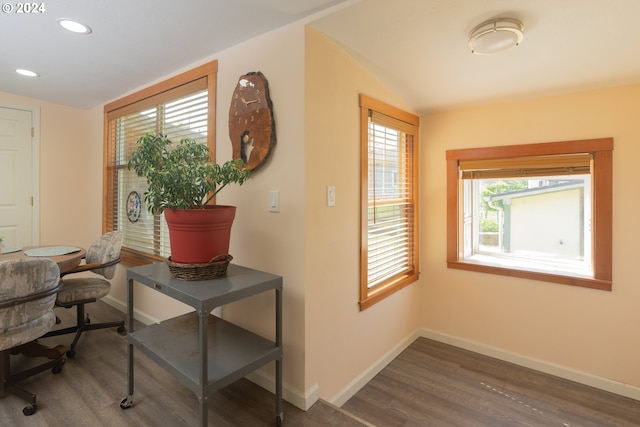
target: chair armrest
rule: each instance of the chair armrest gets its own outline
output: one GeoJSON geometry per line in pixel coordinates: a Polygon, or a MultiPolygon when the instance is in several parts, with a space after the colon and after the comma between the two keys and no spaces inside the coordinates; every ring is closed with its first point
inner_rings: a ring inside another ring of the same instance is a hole
{"type": "Polygon", "coordinates": [[[61,276],[68,275],[66,274],[71,274],[86,271],[90,271],[98,268],[102,265],[98,263],[88,263],[90,264],[85,264],[77,266],[77,267],[72,270],[62,273],[61,276]]]}
{"type": "Polygon", "coordinates": [[[28,302],[49,296],[57,293],[61,286],[60,281],[56,286],[35,294],[29,295],[8,300],[0,302],[0,309],[10,307],[28,302]]]}
{"type": "Polygon", "coordinates": [[[72,270],[67,272],[61,273],[61,278],[69,274],[77,273],[86,271],[90,271],[103,268],[109,267],[119,263],[121,260],[120,256],[118,258],[103,264],[98,263],[94,263],[84,264],[78,266],[72,270]]]}

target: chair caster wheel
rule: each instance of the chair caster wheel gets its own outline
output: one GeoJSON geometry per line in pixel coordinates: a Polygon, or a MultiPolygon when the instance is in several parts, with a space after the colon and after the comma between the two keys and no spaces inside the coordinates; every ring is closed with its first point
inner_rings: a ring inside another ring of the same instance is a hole
{"type": "Polygon", "coordinates": [[[60,374],[62,371],[62,364],[54,366],[53,366],[51,370],[53,374],[60,374]]]}
{"type": "Polygon", "coordinates": [[[133,397],[131,396],[126,396],[120,403],[120,408],[123,410],[130,408],[133,404],[133,397]]]}
{"type": "Polygon", "coordinates": [[[123,326],[119,326],[117,329],[117,331],[120,335],[125,336],[127,333],[127,331],[125,327],[123,326]]]}
{"type": "Polygon", "coordinates": [[[37,408],[35,404],[31,404],[26,406],[25,406],[22,411],[25,416],[29,416],[34,414],[35,413],[37,408]]]}
{"type": "Polygon", "coordinates": [[[69,358],[73,358],[75,356],[75,352],[74,350],[70,350],[66,352],[67,357],[69,358]]]}

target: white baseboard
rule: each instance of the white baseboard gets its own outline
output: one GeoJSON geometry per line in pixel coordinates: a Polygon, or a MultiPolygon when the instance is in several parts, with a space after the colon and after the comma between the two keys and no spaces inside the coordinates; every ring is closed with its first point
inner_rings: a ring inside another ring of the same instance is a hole
{"type": "MultiPolygon", "coordinates": [[[[394,359],[415,341],[419,336],[448,344],[528,368],[627,397],[636,400],[640,400],[640,387],[604,378],[563,366],[506,351],[502,349],[423,328],[408,336],[384,355],[331,398],[326,400],[330,403],[340,407],[345,403],[394,359]]],[[[304,411],[308,410],[319,398],[319,385],[315,384],[304,393],[283,383],[283,399],[304,411]]],[[[249,380],[275,394],[275,378],[259,370],[245,376],[249,380]]],[[[134,310],[134,318],[146,325],[157,323],[160,321],[140,311],[134,310]]],[[[120,311],[126,314],[126,304],[107,296],[102,300],[120,311]]]]}
{"type": "Polygon", "coordinates": [[[640,401],[640,388],[635,386],[600,377],[564,366],[555,364],[514,353],[473,341],[463,339],[434,331],[422,328],[419,332],[419,336],[455,346],[478,353],[538,371],[576,382],[640,401]]]}
{"type": "Polygon", "coordinates": [[[387,352],[371,366],[363,372],[339,392],[326,401],[339,407],[340,407],[345,403],[373,378],[412,343],[419,337],[418,330],[404,339],[398,344],[387,352]]]}
{"type": "MultiPolygon", "coordinates": [[[[285,384],[283,384],[283,399],[302,410],[307,411],[319,398],[319,388],[317,383],[304,393],[285,384]]],[[[268,375],[261,370],[257,370],[245,376],[245,378],[263,388],[275,394],[275,379],[272,375],[268,375]]]]}
{"type": "MultiPolygon", "coordinates": [[[[101,299],[109,305],[122,312],[126,314],[127,310],[127,305],[121,301],[117,300],[113,298],[109,294],[101,299]]],[[[139,321],[145,325],[159,323],[159,320],[149,316],[145,313],[134,309],[134,319],[139,321]]]]}

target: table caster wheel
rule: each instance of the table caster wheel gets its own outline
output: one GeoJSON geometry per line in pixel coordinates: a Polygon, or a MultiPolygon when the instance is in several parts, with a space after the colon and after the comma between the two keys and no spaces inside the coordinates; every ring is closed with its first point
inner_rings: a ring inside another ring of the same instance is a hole
{"type": "Polygon", "coordinates": [[[23,409],[23,413],[25,416],[29,416],[34,414],[35,413],[37,408],[36,405],[37,404],[32,404],[25,406],[23,409]]]}
{"type": "Polygon", "coordinates": [[[284,415],[280,414],[276,416],[276,425],[278,426],[282,426],[283,422],[283,416],[284,415]]]}

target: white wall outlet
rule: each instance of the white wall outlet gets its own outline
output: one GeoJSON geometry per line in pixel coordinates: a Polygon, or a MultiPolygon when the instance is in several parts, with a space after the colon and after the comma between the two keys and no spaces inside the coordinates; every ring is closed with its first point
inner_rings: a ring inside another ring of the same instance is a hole
{"type": "Polygon", "coordinates": [[[336,203],[336,191],[335,186],[327,186],[327,206],[330,207],[335,207],[336,203]]]}
{"type": "Polygon", "coordinates": [[[277,190],[273,190],[269,191],[269,212],[279,212],[279,191],[277,190]]]}

